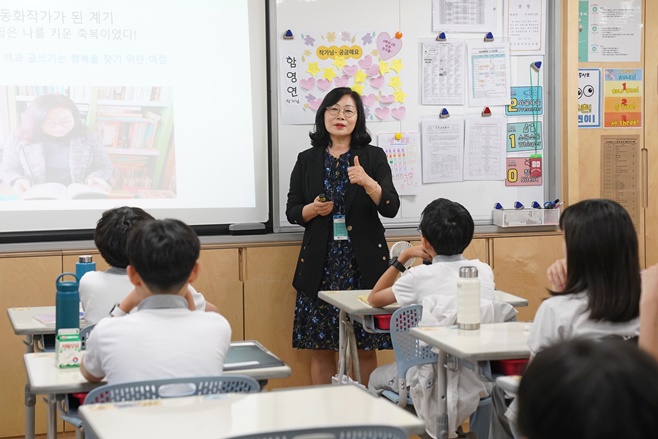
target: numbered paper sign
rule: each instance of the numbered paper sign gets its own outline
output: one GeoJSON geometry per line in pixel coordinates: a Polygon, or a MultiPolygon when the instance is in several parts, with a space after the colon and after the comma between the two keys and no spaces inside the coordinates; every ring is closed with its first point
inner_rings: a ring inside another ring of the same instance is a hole
{"type": "Polygon", "coordinates": [[[578,128],[599,128],[601,125],[601,69],[579,69],[578,94],[578,128]]]}
{"type": "Polygon", "coordinates": [[[542,157],[538,155],[532,155],[528,157],[507,157],[507,172],[505,184],[507,186],[537,186],[542,185],[543,179],[542,157]]]}
{"type": "Polygon", "coordinates": [[[629,68],[631,69],[604,69],[604,128],[642,128],[643,73],[642,69],[629,68]]]}

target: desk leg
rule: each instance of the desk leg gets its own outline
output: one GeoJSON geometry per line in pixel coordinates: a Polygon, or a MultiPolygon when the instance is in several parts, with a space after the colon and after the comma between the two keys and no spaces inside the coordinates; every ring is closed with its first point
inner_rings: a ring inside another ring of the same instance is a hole
{"type": "Polygon", "coordinates": [[[346,323],[348,338],[348,344],[350,351],[352,371],[354,375],[354,379],[358,382],[362,384],[361,380],[359,359],[358,355],[356,339],[353,324],[351,320],[348,320],[346,323]]]}
{"type": "Polygon", "coordinates": [[[347,316],[344,310],[340,310],[339,317],[339,359],[338,363],[337,384],[342,384],[346,371],[347,340],[346,329],[346,323],[347,316]]]}
{"type": "MultiPolygon", "coordinates": [[[[34,439],[35,433],[35,411],[36,397],[30,391],[29,383],[26,380],[25,389],[25,439],[34,439]]],[[[34,339],[32,335],[26,335],[24,342],[26,346],[25,353],[34,353],[34,339]]]]}
{"type": "Polygon", "coordinates": [[[447,401],[447,371],[446,367],[447,359],[447,354],[439,350],[437,366],[437,380],[436,384],[439,401],[438,402],[437,427],[437,439],[448,439],[448,424],[447,401]]]}
{"type": "Polygon", "coordinates": [[[35,409],[36,399],[35,395],[30,392],[30,388],[28,382],[25,385],[25,439],[34,439],[35,433],[35,409]]]}
{"type": "Polygon", "coordinates": [[[56,439],[57,435],[57,398],[55,394],[48,394],[47,413],[47,417],[48,421],[47,428],[47,439],[56,439]]]}

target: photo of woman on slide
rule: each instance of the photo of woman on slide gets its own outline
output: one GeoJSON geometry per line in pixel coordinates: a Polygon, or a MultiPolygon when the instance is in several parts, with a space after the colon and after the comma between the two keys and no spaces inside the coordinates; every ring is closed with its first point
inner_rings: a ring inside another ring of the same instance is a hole
{"type": "Polygon", "coordinates": [[[45,183],[60,183],[64,185],[75,183],[85,184],[109,192],[112,188],[109,182],[113,174],[113,165],[99,136],[89,131],[85,124],[75,103],[69,97],[59,94],[49,94],[36,97],[29,105],[22,119],[22,125],[18,132],[12,135],[5,144],[0,165],[0,179],[4,185],[11,187],[18,194],[22,194],[33,185],[45,183]]]}

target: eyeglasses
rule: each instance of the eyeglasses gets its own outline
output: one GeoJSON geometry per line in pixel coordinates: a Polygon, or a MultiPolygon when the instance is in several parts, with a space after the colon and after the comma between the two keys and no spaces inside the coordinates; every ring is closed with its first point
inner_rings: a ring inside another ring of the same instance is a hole
{"type": "Polygon", "coordinates": [[[422,232],[420,228],[421,227],[417,227],[417,231],[422,237],[422,232]]]}
{"type": "MultiPolygon", "coordinates": [[[[343,113],[345,117],[349,119],[350,118],[354,117],[356,114],[356,110],[355,108],[351,106],[347,106],[347,107],[342,108],[343,113]]],[[[338,116],[341,110],[341,107],[334,105],[335,106],[328,107],[326,108],[326,112],[327,112],[333,117],[334,117],[338,116]]]]}

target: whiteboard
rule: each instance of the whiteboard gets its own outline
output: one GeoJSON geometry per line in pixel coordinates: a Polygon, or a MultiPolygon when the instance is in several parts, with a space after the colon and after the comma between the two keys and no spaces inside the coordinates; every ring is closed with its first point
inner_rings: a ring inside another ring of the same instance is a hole
{"type": "MultiPolygon", "coordinates": [[[[273,98],[271,102],[272,135],[273,221],[275,231],[298,231],[299,226],[289,224],[284,214],[290,175],[298,153],[310,147],[308,134],[313,128],[312,124],[291,124],[283,122],[280,89],[280,59],[294,44],[282,36],[289,29],[298,40],[303,35],[337,31],[362,32],[373,30],[387,32],[392,35],[401,31],[403,45],[398,55],[402,60],[404,67],[399,74],[404,87],[406,115],[402,120],[368,121],[367,126],[376,146],[379,133],[420,132],[421,119],[437,116],[445,106],[453,116],[481,117],[483,107],[470,107],[467,99],[464,105],[421,105],[421,43],[436,39],[437,33],[432,28],[432,0],[316,0],[311,2],[296,0],[269,0],[271,90],[273,98]]],[[[529,66],[536,61],[542,62],[538,77],[543,99],[543,110],[538,120],[542,124],[543,150],[543,182],[541,186],[506,186],[504,181],[463,181],[444,183],[423,183],[419,194],[401,196],[401,208],[396,218],[382,218],[386,228],[403,228],[417,225],[422,211],[429,202],[441,196],[463,204],[469,211],[478,225],[492,225],[492,207],[497,202],[510,209],[517,200],[529,207],[532,201],[554,200],[560,196],[560,122],[558,101],[559,95],[560,64],[559,23],[559,2],[549,2],[546,8],[547,29],[544,55],[510,56],[511,86],[537,86],[537,76],[530,85],[529,66]]],[[[519,0],[491,0],[492,30],[496,43],[506,41],[504,11],[519,0]]],[[[447,39],[483,42],[484,33],[446,32],[447,39]]],[[[505,106],[490,106],[494,116],[505,115],[505,106]]],[[[528,121],[529,117],[508,117],[508,123],[528,121]]],[[[543,3],[548,0],[526,0],[525,2],[543,3]]]]}

